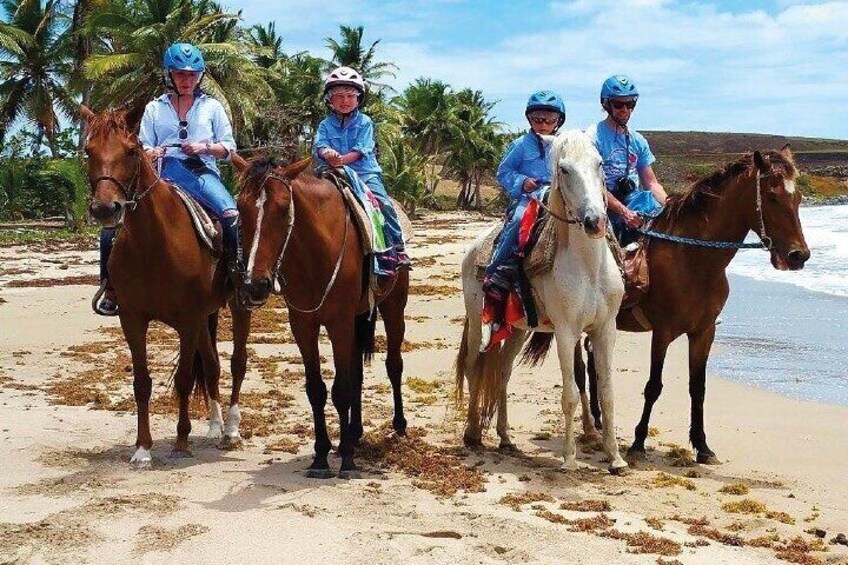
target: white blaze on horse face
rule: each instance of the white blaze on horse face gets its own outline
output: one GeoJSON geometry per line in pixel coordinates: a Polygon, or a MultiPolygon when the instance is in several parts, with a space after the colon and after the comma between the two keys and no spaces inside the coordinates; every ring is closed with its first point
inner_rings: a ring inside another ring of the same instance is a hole
{"type": "Polygon", "coordinates": [[[784,183],[784,187],[787,193],[791,195],[795,193],[795,182],[790,180],[785,180],[784,183]]]}
{"type": "Polygon", "coordinates": [[[248,276],[251,276],[255,265],[255,260],[259,243],[264,212],[264,205],[267,199],[267,191],[263,188],[261,195],[256,202],[256,206],[258,210],[256,225],[248,261],[247,270],[248,276]]]}

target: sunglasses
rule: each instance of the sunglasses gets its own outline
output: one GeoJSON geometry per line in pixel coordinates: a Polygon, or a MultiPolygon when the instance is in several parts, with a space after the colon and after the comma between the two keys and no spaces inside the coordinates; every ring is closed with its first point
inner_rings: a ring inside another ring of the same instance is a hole
{"type": "Polygon", "coordinates": [[[188,121],[183,120],[178,123],[180,128],[178,134],[179,140],[186,140],[188,136],[188,121]]]}
{"type": "Polygon", "coordinates": [[[610,102],[613,108],[619,110],[625,108],[632,110],[636,107],[636,100],[631,101],[627,101],[611,100],[610,102]]]}
{"type": "Polygon", "coordinates": [[[529,119],[531,123],[539,125],[544,124],[552,125],[558,123],[558,118],[548,118],[533,116],[532,115],[529,119]]]}

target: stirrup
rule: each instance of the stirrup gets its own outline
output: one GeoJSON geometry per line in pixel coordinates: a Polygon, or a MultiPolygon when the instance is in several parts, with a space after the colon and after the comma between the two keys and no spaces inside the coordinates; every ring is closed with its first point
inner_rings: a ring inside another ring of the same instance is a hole
{"type": "Polygon", "coordinates": [[[488,349],[491,344],[491,340],[493,333],[493,324],[488,324],[484,323],[481,327],[481,341],[479,349],[479,353],[485,353],[488,349]]]}
{"type": "Polygon", "coordinates": [[[118,315],[118,306],[116,302],[108,299],[101,300],[105,292],[108,285],[108,278],[104,278],[92,299],[91,304],[91,308],[95,314],[105,316],[114,316],[118,315]],[[109,304],[113,306],[112,308],[108,308],[109,304]]]}

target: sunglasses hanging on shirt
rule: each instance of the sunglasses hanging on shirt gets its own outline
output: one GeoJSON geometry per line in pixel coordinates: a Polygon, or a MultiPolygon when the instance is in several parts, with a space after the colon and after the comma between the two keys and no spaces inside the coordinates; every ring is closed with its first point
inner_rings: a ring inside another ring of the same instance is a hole
{"type": "Polygon", "coordinates": [[[179,123],[179,127],[178,136],[180,140],[186,140],[188,136],[188,122],[182,119],[179,123]]]}

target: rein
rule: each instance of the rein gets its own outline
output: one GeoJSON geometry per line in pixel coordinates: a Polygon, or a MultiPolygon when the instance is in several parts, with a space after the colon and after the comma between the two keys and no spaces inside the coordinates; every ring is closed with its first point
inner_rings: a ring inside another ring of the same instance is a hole
{"type": "MultiPolygon", "coordinates": [[[[348,236],[348,228],[350,211],[345,204],[345,227],[341,249],[330,278],[319,302],[314,308],[305,309],[295,306],[286,295],[284,288],[288,283],[280,270],[284,257],[292,236],[296,218],[293,188],[288,179],[270,172],[265,177],[260,185],[260,189],[264,192],[266,183],[270,177],[280,181],[290,193],[289,218],[286,237],[283,246],[274,266],[274,291],[283,297],[289,308],[301,313],[314,313],[322,308],[337,278],[346,250],[346,244],[348,236]]],[[[254,240],[254,250],[258,245],[259,225],[257,225],[257,234],[254,240]]]]}
{"type": "Polygon", "coordinates": [[[139,179],[141,167],[141,159],[145,158],[141,153],[136,160],[136,169],[130,181],[126,184],[115,177],[108,175],[99,176],[90,183],[93,190],[101,181],[107,181],[116,185],[129,199],[116,201],[121,205],[121,212],[120,217],[116,225],[119,226],[123,224],[124,218],[126,212],[135,210],[142,199],[147,196],[150,192],[161,179],[161,175],[157,173],[156,177],[152,183],[139,193],[137,184],[139,179]],[[131,193],[128,187],[133,187],[136,189],[131,193]]]}
{"type": "Polygon", "coordinates": [[[649,237],[698,247],[727,250],[752,249],[762,249],[770,252],[773,244],[771,239],[766,232],[762,207],[761,185],[760,180],[775,173],[771,170],[765,173],[758,173],[756,177],[756,206],[760,227],[760,233],[756,234],[760,237],[761,242],[750,243],[731,241],[723,241],[705,240],[675,235],[657,231],[642,227],[637,228],[637,231],[649,237]]]}

